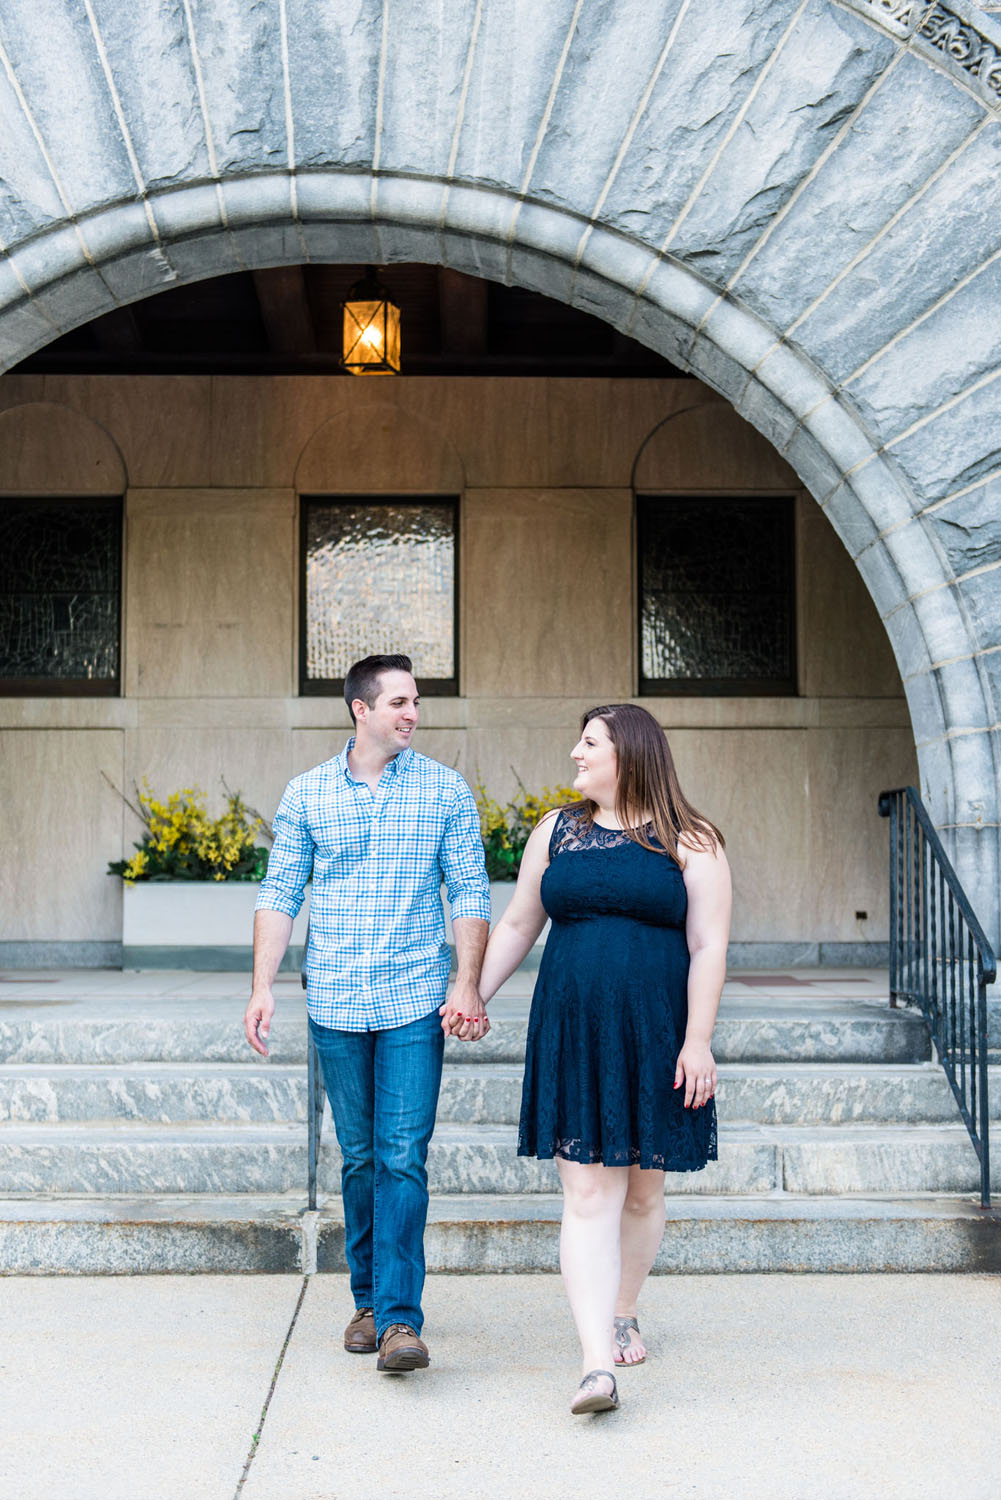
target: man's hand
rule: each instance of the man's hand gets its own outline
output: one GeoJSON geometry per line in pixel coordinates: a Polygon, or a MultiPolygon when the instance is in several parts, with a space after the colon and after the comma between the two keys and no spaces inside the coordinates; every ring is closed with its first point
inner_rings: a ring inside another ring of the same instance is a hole
{"type": "Polygon", "coordinates": [[[268,1057],[267,1040],[269,1036],[275,1005],[274,997],[270,990],[253,993],[246,1009],[244,1020],[244,1028],[247,1041],[254,1050],[263,1056],[268,1057]]]}
{"type": "Polygon", "coordinates": [[[446,1036],[454,1036],[461,1040],[477,1040],[486,1035],[490,1028],[485,1005],[475,987],[470,985],[460,985],[458,980],[444,1005],[440,1007],[439,1013],[442,1017],[442,1028],[446,1036]]]}

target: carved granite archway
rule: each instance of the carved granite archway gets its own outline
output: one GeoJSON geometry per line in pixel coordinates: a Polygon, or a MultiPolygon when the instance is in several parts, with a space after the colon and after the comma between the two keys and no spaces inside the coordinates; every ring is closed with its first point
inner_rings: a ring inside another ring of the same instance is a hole
{"type": "Polygon", "coordinates": [[[138,12],[113,0],[11,0],[0,18],[0,357],[3,369],[85,320],[173,285],[242,268],[308,261],[428,261],[538,290],[593,312],[698,374],[773,442],[824,508],[864,576],[891,638],[909,699],[925,793],[989,929],[999,932],[997,836],[1001,803],[1001,278],[1001,23],[960,0],[946,6],[891,0],[738,0],[712,8],[686,0],[555,0],[543,7],[516,0],[228,0],[168,0],[138,12]]]}

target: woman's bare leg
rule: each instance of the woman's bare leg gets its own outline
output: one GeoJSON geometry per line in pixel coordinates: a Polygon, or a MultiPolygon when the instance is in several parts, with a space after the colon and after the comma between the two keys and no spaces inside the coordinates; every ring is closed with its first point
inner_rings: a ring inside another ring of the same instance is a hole
{"type": "MultiPolygon", "coordinates": [[[[579,1163],[557,1159],[564,1199],[560,1239],[560,1266],[582,1349],[582,1374],[598,1369],[610,1369],[610,1350],[616,1296],[621,1279],[620,1228],[628,1184],[628,1169],[579,1163]]],[[[611,1393],[611,1381],[602,1376],[598,1389],[611,1393]]]]}
{"type": "MultiPolygon", "coordinates": [[[[634,1166],[628,1169],[628,1185],[621,1216],[621,1271],[614,1316],[636,1317],[639,1294],[656,1256],[663,1234],[665,1219],[664,1189],[666,1174],[662,1171],[634,1166]]],[[[635,1363],[645,1358],[646,1350],[636,1330],[627,1330],[628,1342],[625,1347],[616,1346],[621,1362],[628,1364],[635,1363]]]]}

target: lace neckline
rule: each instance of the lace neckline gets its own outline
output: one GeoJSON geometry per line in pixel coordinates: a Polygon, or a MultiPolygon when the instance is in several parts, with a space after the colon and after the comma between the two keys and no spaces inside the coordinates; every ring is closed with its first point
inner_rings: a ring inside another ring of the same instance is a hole
{"type": "MultiPolygon", "coordinates": [[[[608,828],[588,819],[583,811],[562,811],[554,829],[551,847],[551,853],[584,851],[590,849],[607,849],[637,842],[631,835],[636,829],[608,828]]],[[[651,822],[638,826],[645,830],[651,828],[651,822]]]]}

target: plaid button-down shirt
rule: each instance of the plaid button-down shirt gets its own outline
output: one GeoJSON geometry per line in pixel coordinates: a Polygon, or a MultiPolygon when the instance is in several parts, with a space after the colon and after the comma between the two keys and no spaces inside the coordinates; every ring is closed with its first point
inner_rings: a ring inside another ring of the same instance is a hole
{"type": "Polygon", "coordinates": [[[339,755],[289,782],[273,823],[275,839],[256,907],[298,915],[306,883],[312,873],[307,981],[308,1012],[319,1025],[352,1031],[394,1028],[424,1017],[444,1001],[450,964],[441,898],[444,881],[453,917],[490,918],[490,902],[478,814],[469,786],[457,772],[407,748],[387,764],[374,793],[367,784],[352,777],[347,760],[353,738],[339,755]]]}

